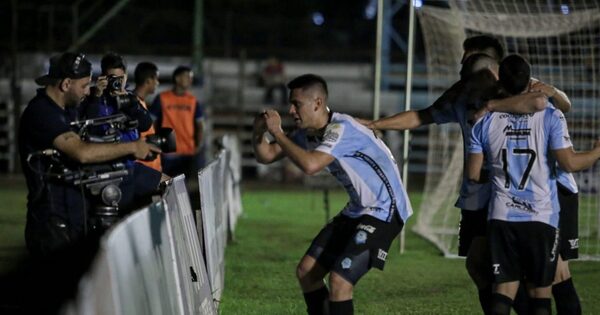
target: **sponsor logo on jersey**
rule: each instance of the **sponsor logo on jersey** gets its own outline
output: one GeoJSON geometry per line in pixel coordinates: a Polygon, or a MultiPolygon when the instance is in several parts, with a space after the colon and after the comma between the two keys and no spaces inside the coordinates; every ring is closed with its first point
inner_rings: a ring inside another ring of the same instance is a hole
{"type": "Polygon", "coordinates": [[[387,252],[381,249],[379,249],[378,252],[377,258],[383,261],[385,261],[387,256],[387,252]]]}
{"type": "Polygon", "coordinates": [[[361,223],[357,227],[357,229],[366,231],[372,234],[376,229],[376,228],[370,225],[366,225],[361,223]]]}
{"type": "Polygon", "coordinates": [[[358,244],[365,244],[367,239],[367,234],[366,232],[361,230],[362,231],[358,231],[355,236],[355,243],[358,244]]]}
{"type": "Polygon", "coordinates": [[[531,132],[531,128],[513,129],[514,128],[510,125],[507,125],[503,130],[506,136],[511,137],[518,137],[529,136],[531,132]]]}
{"type": "Polygon", "coordinates": [[[520,199],[514,196],[512,197],[511,198],[512,202],[506,202],[506,206],[510,208],[527,212],[532,214],[536,214],[539,212],[535,210],[534,211],[532,204],[526,201],[520,199]]]}
{"type": "Polygon", "coordinates": [[[514,121],[522,120],[526,120],[530,117],[533,117],[534,113],[522,114],[517,114],[503,113],[499,115],[500,120],[501,119],[510,119],[514,121]]]}
{"type": "Polygon", "coordinates": [[[570,245],[570,249],[575,249],[579,248],[578,242],[578,238],[574,239],[569,239],[568,241],[570,245]]]}
{"type": "Polygon", "coordinates": [[[568,136],[563,136],[563,139],[568,142],[570,142],[571,138],[568,136]]]}
{"type": "Polygon", "coordinates": [[[171,105],[166,105],[165,107],[170,110],[183,111],[191,112],[192,111],[192,107],[190,105],[182,104],[175,104],[171,105]]]}
{"type": "Polygon", "coordinates": [[[323,137],[323,142],[335,142],[339,139],[340,135],[339,130],[342,126],[338,124],[330,124],[327,128],[323,137]]]}
{"type": "Polygon", "coordinates": [[[500,273],[500,269],[499,271],[500,265],[501,264],[493,264],[493,272],[495,275],[499,275],[500,273]]]}
{"type": "Polygon", "coordinates": [[[349,258],[347,257],[342,260],[341,265],[343,269],[348,269],[350,268],[352,264],[352,260],[349,258]]]}

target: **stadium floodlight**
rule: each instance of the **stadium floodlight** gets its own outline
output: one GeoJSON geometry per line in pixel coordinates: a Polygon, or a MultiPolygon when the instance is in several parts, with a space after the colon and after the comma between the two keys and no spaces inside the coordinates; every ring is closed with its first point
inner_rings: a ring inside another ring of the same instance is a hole
{"type": "MultiPolygon", "coordinates": [[[[524,1],[520,2],[505,0],[473,0],[469,1],[449,0],[449,9],[424,5],[418,12],[426,51],[430,100],[433,101],[458,78],[463,40],[470,36],[484,34],[495,36],[503,42],[508,54],[517,53],[528,59],[532,65],[533,76],[566,92],[574,106],[566,115],[573,144],[576,150],[589,150],[595,138],[600,135],[600,108],[596,104],[600,96],[600,41],[600,2],[596,0],[571,1],[567,4],[553,4],[524,1]]],[[[460,211],[454,207],[460,185],[463,166],[463,152],[460,128],[456,125],[430,126],[428,144],[428,164],[423,199],[415,227],[416,231],[433,242],[447,255],[451,256],[457,253],[457,236],[460,211]]],[[[579,232],[579,251],[582,259],[600,260],[600,169],[598,165],[593,169],[575,174],[580,189],[579,232]]]]}

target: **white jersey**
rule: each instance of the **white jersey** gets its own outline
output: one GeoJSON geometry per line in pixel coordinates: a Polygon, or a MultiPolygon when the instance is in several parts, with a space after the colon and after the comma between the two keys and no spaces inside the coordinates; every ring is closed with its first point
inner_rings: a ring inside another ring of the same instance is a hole
{"type": "MultiPolygon", "coordinates": [[[[564,187],[573,193],[578,193],[578,187],[575,179],[572,173],[565,171],[561,169],[557,162],[555,162],[554,165],[555,166],[554,170],[555,174],[554,174],[557,181],[559,183],[564,187]]],[[[550,97],[549,102],[551,105],[548,106],[553,106],[553,108],[556,108],[553,103],[551,98],[550,97]]]]}
{"type": "Polygon", "coordinates": [[[322,138],[307,136],[306,130],[300,130],[292,136],[292,140],[303,148],[323,152],[333,156],[335,159],[326,169],[341,183],[349,195],[350,200],[342,211],[344,215],[355,218],[366,214],[389,223],[395,210],[398,212],[404,223],[413,212],[405,189],[402,183],[398,167],[388,147],[379,139],[375,137],[373,131],[355,121],[351,116],[333,112],[322,138]]]}
{"type": "Polygon", "coordinates": [[[553,175],[554,161],[548,158],[550,154],[549,150],[556,150],[572,147],[564,115],[561,111],[548,106],[545,110],[533,114],[517,115],[505,113],[489,113],[476,124],[473,128],[469,153],[484,153],[491,172],[492,190],[489,219],[517,222],[530,221],[536,221],[548,224],[556,228],[558,227],[559,207],[555,176],[553,175]]]}
{"type": "Polygon", "coordinates": [[[578,187],[574,177],[572,173],[562,170],[557,164],[556,167],[556,179],[558,183],[559,183],[573,193],[578,193],[578,187]]]}

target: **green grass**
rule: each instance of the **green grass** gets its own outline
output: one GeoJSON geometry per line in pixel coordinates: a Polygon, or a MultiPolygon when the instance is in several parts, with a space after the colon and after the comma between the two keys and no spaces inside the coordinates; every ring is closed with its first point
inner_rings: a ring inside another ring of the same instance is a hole
{"type": "MultiPolygon", "coordinates": [[[[243,193],[244,213],[238,223],[235,242],[229,245],[226,254],[226,281],[221,306],[221,314],[234,314],[303,314],[305,308],[300,290],[295,279],[295,269],[297,262],[325,221],[321,192],[305,190],[250,190],[243,193]]],[[[409,220],[406,239],[406,251],[403,256],[398,253],[397,244],[392,245],[384,273],[373,269],[357,285],[354,298],[357,314],[479,314],[476,292],[464,269],[464,260],[443,258],[433,246],[409,231],[413,221],[409,220]]],[[[25,250],[23,236],[26,208],[26,190],[23,182],[0,185],[0,273],[7,271],[18,263],[25,250]]],[[[572,262],[571,266],[577,288],[581,298],[585,314],[600,314],[600,305],[597,301],[600,290],[600,262],[572,262]]],[[[346,203],[346,195],[342,192],[332,192],[331,197],[331,211],[334,215],[346,203]]],[[[417,210],[420,194],[411,194],[413,205],[417,210]]]]}
{"type": "MultiPolygon", "coordinates": [[[[305,308],[300,290],[295,278],[295,268],[298,261],[324,223],[322,193],[313,191],[265,190],[261,191],[245,191],[243,195],[244,214],[239,220],[236,232],[236,241],[228,246],[226,253],[226,263],[225,286],[220,308],[222,314],[303,314],[305,308]]],[[[354,296],[355,314],[480,314],[476,291],[464,268],[464,259],[444,259],[433,246],[410,231],[411,220],[407,228],[405,255],[399,254],[397,243],[392,245],[384,272],[372,270],[356,285],[354,296]]],[[[582,301],[584,314],[600,314],[600,306],[596,299],[600,288],[600,262],[572,262],[571,267],[575,282],[582,301]]],[[[333,192],[331,198],[331,211],[334,215],[343,206],[347,199],[344,192],[333,192]]],[[[410,194],[414,208],[418,209],[420,194],[410,194]]]]}
{"type": "Polygon", "coordinates": [[[9,186],[4,185],[0,187],[0,272],[12,269],[20,260],[25,252],[24,230],[26,215],[26,189],[23,184],[16,184],[9,186]]]}

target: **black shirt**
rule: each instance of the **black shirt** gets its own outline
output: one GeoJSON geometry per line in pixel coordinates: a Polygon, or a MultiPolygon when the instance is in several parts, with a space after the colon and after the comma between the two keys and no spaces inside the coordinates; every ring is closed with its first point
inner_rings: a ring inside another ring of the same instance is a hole
{"type": "Polygon", "coordinates": [[[74,108],[63,109],[47,95],[45,89],[39,89],[36,96],[30,101],[21,117],[18,143],[22,169],[26,179],[28,190],[26,238],[29,246],[28,232],[35,233],[44,230],[50,221],[64,223],[70,236],[77,238],[84,231],[84,204],[85,200],[79,187],[64,182],[56,178],[43,175],[48,172],[49,158],[33,157],[28,164],[27,159],[31,153],[53,148],[53,142],[55,138],[64,133],[72,130],[70,124],[76,117],[76,112],[74,108]]]}

